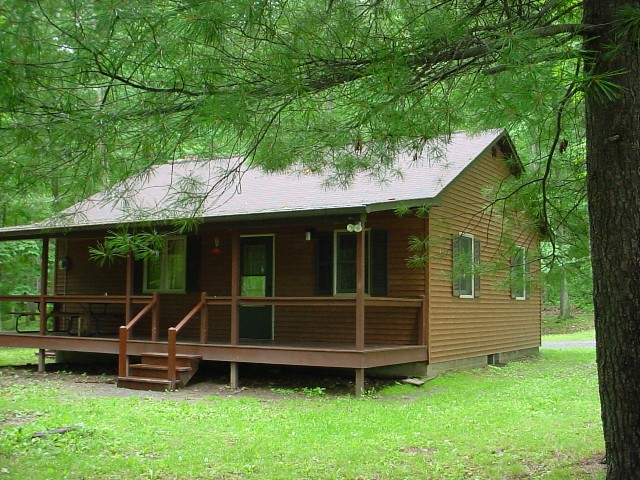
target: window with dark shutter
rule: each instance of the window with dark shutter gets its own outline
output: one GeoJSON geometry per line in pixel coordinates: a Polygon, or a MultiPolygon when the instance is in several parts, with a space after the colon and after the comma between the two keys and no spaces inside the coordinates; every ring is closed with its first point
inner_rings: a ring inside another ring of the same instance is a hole
{"type": "MultiPolygon", "coordinates": [[[[356,277],[356,247],[357,237],[355,233],[340,232],[322,232],[317,234],[316,267],[316,295],[354,294],[356,289],[355,283],[356,277]]],[[[388,239],[387,232],[383,230],[372,230],[367,233],[365,249],[366,267],[365,291],[371,295],[382,296],[387,295],[388,289],[388,239]]]]}

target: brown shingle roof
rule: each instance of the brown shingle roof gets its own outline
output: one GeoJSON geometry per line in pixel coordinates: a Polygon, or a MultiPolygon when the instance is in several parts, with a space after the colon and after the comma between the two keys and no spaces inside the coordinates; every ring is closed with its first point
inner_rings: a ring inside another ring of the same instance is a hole
{"type": "Polygon", "coordinates": [[[430,142],[420,153],[409,152],[397,156],[395,165],[402,173],[379,182],[366,175],[357,175],[348,188],[329,188],[323,177],[294,169],[280,173],[266,173],[256,168],[249,168],[239,174],[232,168],[242,163],[240,158],[209,160],[183,160],[154,167],[148,172],[131,178],[117,185],[111,190],[97,194],[73,206],[48,220],[27,226],[0,229],[0,237],[23,236],[28,232],[65,229],[76,230],[144,221],[153,222],[195,216],[212,220],[288,216],[302,216],[312,214],[383,210],[394,208],[400,204],[411,206],[434,202],[440,193],[486,150],[508,136],[504,130],[492,130],[473,135],[457,132],[447,139],[430,142]]]}

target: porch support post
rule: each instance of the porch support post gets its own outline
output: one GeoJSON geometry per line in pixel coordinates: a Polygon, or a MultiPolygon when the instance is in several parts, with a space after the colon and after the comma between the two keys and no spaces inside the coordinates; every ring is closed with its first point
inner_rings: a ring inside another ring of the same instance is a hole
{"type": "MultiPolygon", "coordinates": [[[[40,281],[39,320],[39,335],[46,335],[47,331],[46,325],[47,319],[47,310],[46,296],[48,292],[48,268],[49,246],[49,238],[45,237],[42,241],[41,270],[40,281]]],[[[38,373],[44,373],[45,369],[45,349],[39,349],[38,358],[38,373]]]]}
{"type": "MultiPolygon", "coordinates": [[[[159,336],[159,330],[160,314],[159,310],[160,306],[159,305],[159,293],[154,291],[152,302],[153,302],[152,311],[152,319],[151,340],[154,342],[158,342],[159,336]]],[[[131,308],[131,302],[129,302],[130,310],[131,308]]]]}
{"type": "Polygon", "coordinates": [[[230,362],[230,385],[232,389],[237,390],[239,387],[239,366],[237,362],[230,362]]]}
{"type": "Polygon", "coordinates": [[[364,222],[367,216],[363,215],[361,217],[362,230],[357,234],[356,249],[356,338],[356,350],[364,350],[365,346],[365,244],[366,234],[364,222]]]}
{"type": "Polygon", "coordinates": [[[131,299],[133,287],[133,255],[130,251],[127,256],[126,268],[125,299],[125,324],[128,324],[132,318],[132,306],[131,299]]]}
{"type": "Polygon", "coordinates": [[[45,373],[45,363],[46,353],[45,349],[39,349],[38,352],[38,373],[45,373]]]}
{"type": "MultiPolygon", "coordinates": [[[[231,345],[239,345],[239,293],[240,271],[240,240],[238,230],[232,231],[231,274],[231,345]]],[[[235,368],[232,362],[232,370],[235,368]]]]}
{"type": "Polygon", "coordinates": [[[206,302],[207,293],[202,291],[201,296],[202,308],[200,314],[200,343],[205,344],[208,342],[208,324],[209,320],[208,311],[208,306],[206,302]]]}
{"type": "Polygon", "coordinates": [[[364,379],[365,377],[364,372],[364,368],[356,368],[355,371],[355,396],[358,397],[364,392],[364,379]]]}
{"type": "Polygon", "coordinates": [[[420,295],[421,304],[418,310],[418,345],[428,345],[427,336],[427,313],[426,300],[425,295],[420,295]]]}

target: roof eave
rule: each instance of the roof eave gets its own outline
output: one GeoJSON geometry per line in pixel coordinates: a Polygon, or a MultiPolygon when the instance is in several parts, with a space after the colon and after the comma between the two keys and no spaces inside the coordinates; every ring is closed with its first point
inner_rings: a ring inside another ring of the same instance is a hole
{"type": "MultiPolygon", "coordinates": [[[[62,227],[37,227],[31,228],[23,226],[14,229],[10,228],[0,229],[0,240],[22,240],[37,239],[68,235],[76,233],[112,230],[124,227],[135,228],[170,225],[183,219],[155,220],[118,223],[107,223],[76,225],[69,225],[62,227]]],[[[326,216],[334,217],[339,216],[357,215],[368,212],[368,208],[365,204],[355,206],[306,210],[293,210],[274,212],[229,215],[212,217],[201,217],[203,224],[228,223],[240,223],[254,221],[275,220],[307,217],[316,218],[326,216]]]]}

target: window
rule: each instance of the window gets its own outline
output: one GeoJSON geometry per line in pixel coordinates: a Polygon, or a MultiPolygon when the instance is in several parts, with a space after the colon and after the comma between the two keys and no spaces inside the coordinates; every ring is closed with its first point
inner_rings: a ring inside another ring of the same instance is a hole
{"type": "Polygon", "coordinates": [[[528,283],[529,273],[529,264],[527,260],[527,250],[523,247],[517,247],[511,263],[511,273],[510,277],[511,285],[511,298],[518,300],[523,300],[528,298],[529,282],[528,283]]]}
{"type": "Polygon", "coordinates": [[[186,290],[186,272],[187,268],[186,261],[187,243],[185,237],[168,237],[163,240],[162,249],[157,256],[149,257],[145,259],[144,266],[144,291],[149,292],[154,291],[184,293],[186,290]]]}
{"type": "MultiPolygon", "coordinates": [[[[317,234],[316,292],[319,295],[356,294],[356,256],[357,234],[344,231],[335,232],[321,232],[317,234]]],[[[381,296],[387,294],[387,232],[383,230],[370,230],[366,232],[365,255],[365,293],[381,296]]]]}
{"type": "Polygon", "coordinates": [[[472,298],[480,296],[480,278],[479,271],[480,249],[480,242],[471,235],[462,233],[453,237],[452,242],[452,261],[453,265],[452,274],[453,295],[462,298],[472,298]]]}
{"type": "MultiPolygon", "coordinates": [[[[356,293],[356,260],[357,234],[345,232],[335,232],[335,270],[335,294],[351,294],[356,293]]],[[[370,271],[369,264],[369,248],[368,248],[370,233],[367,232],[366,237],[365,260],[365,292],[368,293],[368,285],[369,287],[368,275],[370,271]]]]}

